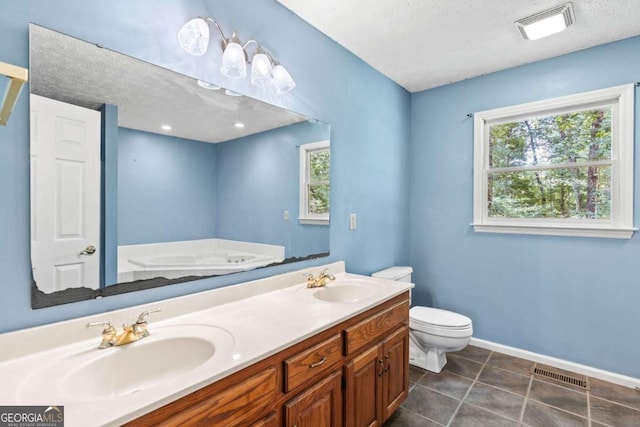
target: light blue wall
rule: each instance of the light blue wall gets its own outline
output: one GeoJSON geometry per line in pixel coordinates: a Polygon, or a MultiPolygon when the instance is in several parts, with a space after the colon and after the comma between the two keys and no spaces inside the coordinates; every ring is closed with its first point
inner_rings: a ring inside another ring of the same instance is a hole
{"type": "MultiPolygon", "coordinates": [[[[415,94],[412,98],[411,136],[411,257],[416,285],[414,302],[458,311],[472,318],[476,337],[640,378],[640,317],[638,311],[640,300],[640,238],[637,234],[630,240],[546,237],[474,233],[470,225],[472,217],[473,120],[465,117],[467,113],[640,81],[640,37],[637,37],[415,94]]],[[[636,145],[635,196],[635,225],[640,224],[640,175],[637,168],[640,150],[636,145]]],[[[638,109],[636,105],[636,136],[640,131],[638,109]]]]}
{"type": "Polygon", "coordinates": [[[325,225],[306,225],[298,223],[299,199],[299,145],[330,139],[330,127],[321,121],[304,122],[217,144],[217,237],[225,239],[248,241],[284,246],[286,257],[325,253],[329,251],[329,227],[325,225]],[[284,220],[284,210],[289,211],[289,220],[284,220]]]}
{"type": "Polygon", "coordinates": [[[21,1],[3,1],[0,16],[0,61],[28,66],[28,25],[30,21],[181,72],[200,78],[325,121],[332,125],[332,216],[330,257],[291,265],[286,265],[105,298],[31,311],[30,306],[29,175],[29,135],[28,96],[21,96],[8,127],[0,127],[0,332],[42,324],[177,296],[336,260],[345,260],[349,271],[367,274],[384,267],[408,262],[408,157],[410,94],[272,0],[118,0],[95,2],[83,0],[27,0],[21,1]],[[244,40],[256,37],[290,70],[298,85],[293,92],[281,97],[272,96],[264,89],[252,87],[249,82],[223,79],[217,67],[221,55],[214,48],[203,57],[189,56],[177,46],[176,34],[185,21],[199,15],[213,15],[227,32],[236,30],[244,40]],[[358,231],[348,232],[348,213],[358,213],[358,231]]]}
{"type": "Polygon", "coordinates": [[[117,225],[118,245],[125,245],[216,238],[216,148],[215,144],[122,128],[118,128],[118,221],[117,225]]]}

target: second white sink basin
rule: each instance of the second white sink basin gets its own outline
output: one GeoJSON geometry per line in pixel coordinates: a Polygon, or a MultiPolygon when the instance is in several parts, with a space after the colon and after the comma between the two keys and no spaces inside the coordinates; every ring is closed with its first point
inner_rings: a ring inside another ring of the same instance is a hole
{"type": "Polygon", "coordinates": [[[368,283],[354,280],[347,280],[349,281],[331,282],[315,291],[312,295],[317,299],[329,302],[355,302],[372,297],[377,293],[377,290],[368,283]]]}
{"type": "Polygon", "coordinates": [[[167,326],[154,328],[151,324],[149,337],[124,346],[104,349],[86,348],[62,357],[38,369],[36,374],[27,378],[18,392],[22,400],[29,401],[37,399],[43,384],[50,386],[55,385],[60,396],[75,401],[93,401],[127,395],[150,389],[179,379],[189,372],[202,366],[217,356],[230,355],[234,345],[233,336],[226,330],[206,325],[191,325],[167,326]]]}

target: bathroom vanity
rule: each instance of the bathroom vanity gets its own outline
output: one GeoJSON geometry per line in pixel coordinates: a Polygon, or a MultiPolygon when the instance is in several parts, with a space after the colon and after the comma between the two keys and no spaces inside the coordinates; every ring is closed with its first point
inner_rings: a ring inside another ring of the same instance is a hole
{"type": "Polygon", "coordinates": [[[64,405],[66,426],[109,425],[298,426],[380,426],[408,396],[408,352],[409,294],[412,284],[344,273],[344,263],[339,262],[320,268],[308,269],[160,302],[0,335],[0,346],[10,350],[0,356],[0,375],[8,386],[0,390],[0,402],[14,405],[64,405]],[[84,329],[86,322],[110,320],[116,325],[129,321],[142,311],[161,308],[161,313],[149,315],[149,337],[121,347],[98,349],[99,331],[84,329]],[[316,275],[325,267],[336,277],[324,287],[308,289],[302,275],[308,271],[316,275]],[[15,346],[21,342],[30,342],[29,346],[15,346]]]}
{"type": "Polygon", "coordinates": [[[240,425],[263,426],[360,426],[381,425],[408,396],[408,292],[396,297],[286,349],[258,363],[133,421],[128,425],[176,425],[231,426],[240,425]]]}

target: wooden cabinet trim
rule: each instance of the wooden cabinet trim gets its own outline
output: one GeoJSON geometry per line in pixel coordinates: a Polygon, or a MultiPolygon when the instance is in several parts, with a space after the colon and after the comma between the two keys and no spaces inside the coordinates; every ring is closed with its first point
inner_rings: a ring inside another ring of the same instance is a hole
{"type": "Polygon", "coordinates": [[[277,411],[274,411],[262,419],[250,425],[252,426],[249,427],[279,427],[278,419],[278,415],[277,411]]]}

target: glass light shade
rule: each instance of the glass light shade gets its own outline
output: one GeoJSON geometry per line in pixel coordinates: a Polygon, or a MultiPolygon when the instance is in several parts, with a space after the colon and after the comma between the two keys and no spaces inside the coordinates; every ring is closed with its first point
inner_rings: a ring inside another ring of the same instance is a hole
{"type": "Polygon", "coordinates": [[[206,51],[209,43],[209,27],[206,21],[201,18],[194,18],[186,23],[181,29],[178,34],[178,40],[181,47],[186,51],[192,55],[199,56],[203,55],[206,51]]]}
{"type": "Polygon", "coordinates": [[[290,91],[295,88],[295,83],[293,79],[287,70],[281,65],[278,65],[272,69],[273,81],[277,94],[281,95],[290,91]]]}
{"type": "Polygon", "coordinates": [[[265,86],[269,84],[272,80],[272,65],[270,60],[266,54],[262,53],[258,53],[253,56],[251,71],[251,81],[253,85],[260,86],[265,86]]]}
{"type": "Polygon", "coordinates": [[[245,53],[241,45],[235,42],[228,42],[222,56],[222,64],[221,71],[223,75],[232,78],[244,78],[246,75],[246,60],[245,53]]]}

